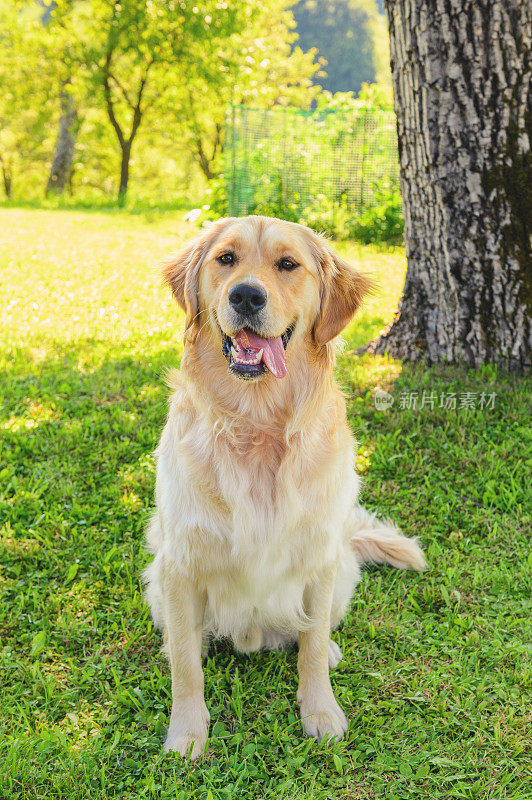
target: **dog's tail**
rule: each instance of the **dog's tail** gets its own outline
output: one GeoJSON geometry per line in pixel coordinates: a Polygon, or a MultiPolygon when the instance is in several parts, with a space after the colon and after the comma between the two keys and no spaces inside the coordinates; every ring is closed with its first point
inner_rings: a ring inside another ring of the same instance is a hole
{"type": "Polygon", "coordinates": [[[378,564],[387,563],[399,569],[406,569],[423,570],[426,566],[425,558],[417,540],[405,537],[391,521],[379,519],[359,506],[355,512],[352,526],[351,545],[360,563],[370,562],[378,564]]]}

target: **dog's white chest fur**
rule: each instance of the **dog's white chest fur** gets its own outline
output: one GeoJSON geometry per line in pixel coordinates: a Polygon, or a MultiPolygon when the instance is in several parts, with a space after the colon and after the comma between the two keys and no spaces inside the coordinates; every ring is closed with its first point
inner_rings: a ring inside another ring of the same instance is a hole
{"type": "Polygon", "coordinates": [[[158,449],[157,496],[158,513],[147,537],[156,556],[149,575],[152,586],[156,585],[155,574],[162,559],[170,559],[194,578],[207,593],[207,627],[218,635],[231,636],[236,641],[252,628],[283,632],[301,629],[304,624],[303,593],[305,585],[324,564],[338,560],[344,544],[345,522],[356,499],[358,484],[352,465],[352,444],[348,437],[340,445],[337,440],[324,447],[323,423],[319,421],[290,447],[275,438],[252,429],[235,432],[213,430],[208,420],[190,416],[174,402],[158,449]]]}

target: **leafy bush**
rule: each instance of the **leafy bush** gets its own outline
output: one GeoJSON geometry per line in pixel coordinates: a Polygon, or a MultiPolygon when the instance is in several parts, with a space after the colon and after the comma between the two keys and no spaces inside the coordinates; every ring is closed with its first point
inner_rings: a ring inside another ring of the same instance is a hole
{"type": "MultiPolygon", "coordinates": [[[[312,205],[301,205],[299,197],[294,193],[287,201],[283,198],[280,175],[274,178],[275,192],[266,199],[253,202],[248,208],[246,213],[277,217],[288,221],[301,223],[339,240],[355,239],[364,244],[379,243],[390,245],[399,245],[403,243],[404,227],[401,198],[398,182],[386,182],[375,187],[373,198],[356,217],[347,207],[345,202],[333,202],[324,195],[317,195],[312,205]]],[[[211,205],[213,211],[218,212],[225,207],[221,203],[217,206],[211,205]]],[[[227,213],[226,209],[219,214],[227,213]]]]}
{"type": "Polygon", "coordinates": [[[391,245],[399,245],[403,242],[404,226],[401,197],[398,185],[394,184],[387,189],[383,189],[375,194],[376,204],[368,207],[359,217],[355,219],[350,228],[350,235],[364,244],[377,243],[383,243],[391,245]]]}

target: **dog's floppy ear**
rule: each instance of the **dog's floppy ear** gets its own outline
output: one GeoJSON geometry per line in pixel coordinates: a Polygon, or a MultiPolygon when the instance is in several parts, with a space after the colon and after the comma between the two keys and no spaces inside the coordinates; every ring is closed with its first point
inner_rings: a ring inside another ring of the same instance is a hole
{"type": "Polygon", "coordinates": [[[204,230],[186,247],[166,260],[161,267],[164,280],[169,284],[178,303],[186,314],[185,330],[187,338],[194,340],[195,334],[199,328],[199,270],[204,257],[219,233],[231,219],[222,219],[212,224],[204,230]]]}
{"type": "Polygon", "coordinates": [[[336,337],[344,328],[350,320],[361,303],[363,298],[372,288],[372,281],[366,276],[356,271],[341,258],[324,239],[316,237],[315,246],[321,269],[321,298],[320,309],[312,331],[315,342],[319,345],[324,345],[336,337]]]}

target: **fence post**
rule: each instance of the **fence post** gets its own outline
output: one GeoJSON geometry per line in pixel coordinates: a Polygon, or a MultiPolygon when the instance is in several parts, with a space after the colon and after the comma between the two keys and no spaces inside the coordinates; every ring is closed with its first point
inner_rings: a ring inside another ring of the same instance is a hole
{"type": "Polygon", "coordinates": [[[360,202],[359,212],[363,209],[364,201],[364,170],[366,155],[366,129],[367,113],[368,109],[364,106],[363,113],[362,139],[361,168],[360,193],[359,203],[360,202]]]}
{"type": "Polygon", "coordinates": [[[236,158],[235,127],[236,123],[235,118],[235,107],[233,103],[231,105],[231,136],[232,170],[231,204],[231,208],[228,210],[231,216],[235,214],[236,204],[236,158]]]}
{"type": "Polygon", "coordinates": [[[286,139],[287,123],[287,112],[286,107],[283,112],[283,168],[281,174],[281,195],[283,207],[286,207],[286,200],[287,196],[286,185],[287,159],[286,139]]]}

